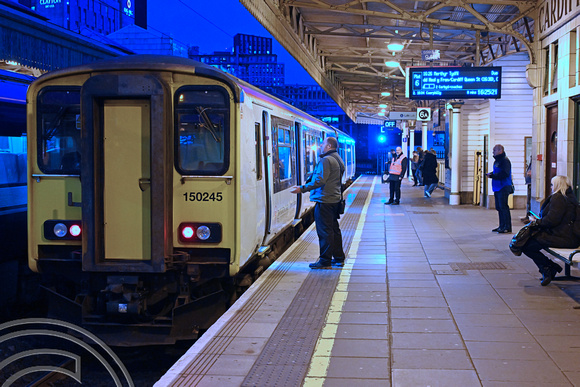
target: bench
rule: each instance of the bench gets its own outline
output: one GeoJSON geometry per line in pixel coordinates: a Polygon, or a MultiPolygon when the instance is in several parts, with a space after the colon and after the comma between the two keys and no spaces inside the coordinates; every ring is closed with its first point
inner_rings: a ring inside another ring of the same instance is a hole
{"type": "MultiPolygon", "coordinates": [[[[565,266],[564,271],[566,277],[571,277],[570,268],[573,266],[578,268],[580,263],[580,255],[576,255],[580,253],[580,247],[576,249],[558,248],[551,247],[544,250],[554,257],[564,262],[565,266]]],[[[530,210],[530,214],[539,220],[539,216],[534,213],[530,210]]]]}
{"type": "Polygon", "coordinates": [[[579,267],[580,261],[580,249],[551,248],[543,249],[556,258],[557,258],[564,262],[565,266],[564,268],[564,272],[567,277],[570,277],[570,267],[572,266],[579,267]]]}

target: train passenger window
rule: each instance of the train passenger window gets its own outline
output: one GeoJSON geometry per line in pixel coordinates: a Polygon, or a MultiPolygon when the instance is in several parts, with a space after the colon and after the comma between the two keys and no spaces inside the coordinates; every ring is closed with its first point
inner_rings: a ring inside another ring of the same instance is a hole
{"type": "Polygon", "coordinates": [[[292,140],[294,137],[294,125],[292,122],[275,117],[272,117],[273,152],[274,182],[274,192],[278,192],[296,184],[295,167],[294,144],[292,140]]]}
{"type": "Polygon", "coordinates": [[[259,123],[255,123],[255,140],[256,162],[256,176],[257,180],[261,180],[262,178],[262,168],[261,135],[261,124],[259,123]]]}
{"type": "Polygon", "coordinates": [[[217,86],[186,86],[179,89],[175,95],[176,168],[181,174],[198,175],[222,175],[228,170],[229,164],[229,96],[224,88],[217,86]]]}
{"type": "Polygon", "coordinates": [[[37,114],[38,148],[37,158],[39,167],[45,174],[80,174],[81,156],[81,146],[80,139],[81,135],[80,108],[80,88],[47,87],[41,90],[37,98],[37,114]]]}
{"type": "Polygon", "coordinates": [[[291,151],[290,132],[290,128],[280,127],[278,130],[278,160],[279,180],[285,180],[291,178],[291,151]]]}

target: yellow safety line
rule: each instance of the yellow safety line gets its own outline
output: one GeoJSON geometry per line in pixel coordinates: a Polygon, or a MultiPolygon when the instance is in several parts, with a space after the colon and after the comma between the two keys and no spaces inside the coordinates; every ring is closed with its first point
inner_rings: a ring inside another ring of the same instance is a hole
{"type": "Polygon", "coordinates": [[[377,177],[375,177],[372,184],[361,213],[355,234],[353,238],[346,263],[341,272],[336,290],[333,296],[322,333],[317,342],[307,375],[303,384],[304,387],[322,387],[326,378],[331,357],[330,357],[336,336],[342,310],[348,294],[347,290],[354,263],[357,255],[368,208],[372,198],[377,177]]]}

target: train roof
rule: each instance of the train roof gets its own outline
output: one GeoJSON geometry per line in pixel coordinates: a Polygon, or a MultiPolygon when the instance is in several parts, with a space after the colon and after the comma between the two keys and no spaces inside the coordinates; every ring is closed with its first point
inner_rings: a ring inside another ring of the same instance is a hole
{"type": "Polygon", "coordinates": [[[34,77],[4,70],[0,70],[0,102],[23,104],[26,104],[26,94],[28,87],[35,79],[34,77]]]}
{"type": "Polygon", "coordinates": [[[222,81],[231,86],[234,91],[236,102],[240,101],[240,91],[239,87],[235,87],[236,82],[234,78],[228,74],[211,66],[189,59],[180,57],[148,54],[141,55],[130,55],[101,60],[77,66],[70,67],[53,71],[43,75],[37,80],[42,81],[60,77],[66,75],[77,74],[91,72],[102,72],[118,70],[121,68],[129,71],[133,70],[140,71],[174,71],[190,74],[197,74],[222,81]]]}
{"type": "MultiPolygon", "coordinates": [[[[251,90],[253,95],[260,97],[310,119],[317,122],[325,126],[329,125],[314,117],[275,97],[248,83],[212,66],[186,58],[172,56],[145,54],[130,55],[101,60],[81,65],[53,71],[43,75],[39,79],[39,81],[46,80],[77,73],[97,72],[104,71],[102,72],[117,70],[122,67],[124,70],[157,71],[175,71],[190,74],[197,74],[221,81],[229,85],[234,93],[234,98],[236,102],[242,101],[242,90],[246,91],[251,90]]],[[[333,129],[345,136],[350,137],[349,135],[333,127],[333,129]]]]}

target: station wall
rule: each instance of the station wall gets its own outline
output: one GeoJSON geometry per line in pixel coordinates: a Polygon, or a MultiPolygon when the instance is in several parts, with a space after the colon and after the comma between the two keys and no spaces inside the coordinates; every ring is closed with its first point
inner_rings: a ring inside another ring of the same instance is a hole
{"type": "MultiPolygon", "coordinates": [[[[519,208],[525,206],[525,199],[527,192],[524,176],[525,168],[525,137],[532,137],[533,119],[533,89],[527,84],[525,66],[529,64],[529,57],[526,51],[499,58],[493,65],[502,67],[502,95],[500,99],[478,100],[466,100],[461,109],[461,178],[460,182],[461,202],[467,204],[473,201],[475,178],[476,151],[484,151],[484,136],[488,137],[487,148],[488,171],[493,170],[493,163],[492,150],[495,144],[502,144],[512,165],[512,173],[516,190],[514,207],[519,208]]],[[[482,184],[487,184],[488,199],[487,203],[493,207],[493,193],[489,179],[483,178],[482,184]]]]}

